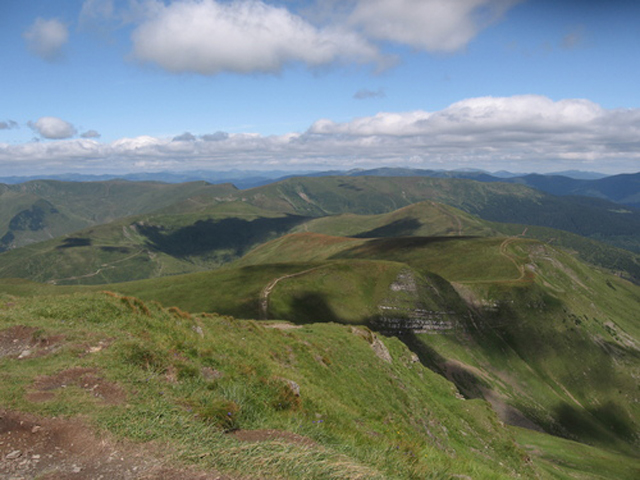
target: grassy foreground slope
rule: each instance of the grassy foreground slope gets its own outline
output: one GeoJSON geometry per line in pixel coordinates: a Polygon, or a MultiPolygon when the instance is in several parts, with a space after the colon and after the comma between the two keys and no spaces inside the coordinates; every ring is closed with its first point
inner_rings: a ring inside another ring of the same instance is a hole
{"type": "Polygon", "coordinates": [[[160,443],[170,459],[248,478],[368,479],[383,478],[450,478],[464,476],[476,479],[539,478],[534,465],[484,401],[460,399],[453,385],[419,364],[414,354],[396,339],[379,337],[367,329],[321,323],[295,329],[281,324],[270,326],[213,315],[191,315],[178,309],[167,309],[116,294],[94,293],[19,298],[3,295],[0,304],[0,357],[1,375],[0,403],[5,409],[44,416],[82,416],[97,429],[137,441],[160,443]],[[242,441],[263,432],[261,442],[242,441]]]}

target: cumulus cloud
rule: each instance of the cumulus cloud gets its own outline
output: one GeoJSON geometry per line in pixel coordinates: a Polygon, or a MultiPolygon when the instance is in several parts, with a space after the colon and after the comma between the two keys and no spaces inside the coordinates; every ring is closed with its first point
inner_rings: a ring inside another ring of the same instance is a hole
{"type": "Polygon", "coordinates": [[[66,121],[56,117],[41,117],[35,122],[29,122],[29,126],[42,137],[48,139],[66,139],[74,136],[77,132],[73,125],[66,121]]]}
{"type": "Polygon", "coordinates": [[[182,141],[186,141],[190,142],[196,140],[196,137],[192,134],[188,132],[186,132],[182,134],[175,137],[174,137],[172,141],[177,142],[182,141]]]}
{"type": "Polygon", "coordinates": [[[205,141],[219,141],[226,140],[229,136],[230,135],[226,132],[218,131],[212,134],[206,134],[201,136],[201,139],[205,141]]]}
{"type": "Polygon", "coordinates": [[[462,100],[439,111],[385,112],[340,123],[325,119],[317,120],[306,132],[267,136],[249,133],[228,134],[223,132],[196,137],[191,134],[184,140],[146,136],[120,139],[110,143],[102,143],[88,139],[75,139],[17,145],[0,144],[0,167],[7,168],[15,164],[46,166],[57,169],[92,168],[99,171],[112,170],[127,172],[143,169],[227,169],[232,167],[247,168],[341,168],[401,165],[428,168],[452,168],[471,167],[497,170],[505,168],[529,171],[550,171],[562,168],[592,168],[595,161],[599,169],[607,171],[640,171],[640,109],[606,109],[588,100],[570,99],[555,101],[543,96],[523,95],[511,97],[484,97],[462,100]]]}
{"type": "Polygon", "coordinates": [[[362,29],[371,38],[408,45],[418,49],[436,52],[452,52],[463,48],[484,28],[501,18],[506,11],[521,0],[359,0],[349,18],[351,24],[362,29]]]}
{"type": "Polygon", "coordinates": [[[49,19],[37,18],[33,24],[23,33],[23,37],[26,41],[27,47],[32,53],[47,61],[53,62],[61,59],[63,55],[63,48],[68,41],[69,37],[67,26],[57,19],[49,19]]]}
{"type": "Polygon", "coordinates": [[[6,121],[0,121],[0,130],[6,130],[11,129],[18,128],[18,123],[12,120],[8,120],[6,121]]]}
{"type": "Polygon", "coordinates": [[[359,89],[352,97],[359,100],[375,98],[382,98],[387,97],[383,89],[379,89],[374,91],[367,89],[359,89]]]}
{"type": "Polygon", "coordinates": [[[159,4],[152,15],[136,28],[132,35],[134,57],[141,61],[154,63],[171,72],[193,72],[208,75],[224,72],[249,73],[255,72],[272,73],[278,72],[287,64],[298,62],[311,66],[321,66],[340,61],[353,61],[361,63],[382,60],[376,48],[354,32],[338,28],[318,28],[284,8],[266,4],[259,0],[243,1],[237,0],[227,3],[210,0],[185,0],[166,5],[159,4]]]}
{"type": "Polygon", "coordinates": [[[97,138],[101,137],[101,134],[95,130],[88,130],[80,135],[82,139],[83,138],[97,138]]]}

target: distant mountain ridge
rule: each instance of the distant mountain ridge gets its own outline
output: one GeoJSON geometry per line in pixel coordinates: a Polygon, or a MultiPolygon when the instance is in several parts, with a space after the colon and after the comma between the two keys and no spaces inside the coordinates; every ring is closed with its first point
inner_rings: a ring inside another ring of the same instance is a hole
{"type": "Polygon", "coordinates": [[[181,183],[203,181],[212,184],[230,183],[242,190],[263,186],[275,182],[297,177],[358,176],[413,177],[448,178],[469,179],[484,182],[520,183],[554,195],[575,195],[599,198],[640,209],[640,173],[622,174],[608,176],[602,173],[571,170],[543,174],[535,173],[516,173],[505,171],[491,172],[475,169],[442,170],[416,169],[397,167],[381,167],[373,169],[365,169],[287,172],[281,171],[244,171],[240,170],[222,171],[209,171],[203,170],[184,172],[144,172],[119,175],[115,174],[65,174],[45,176],[22,176],[0,177],[0,183],[11,185],[38,180],[51,180],[75,182],[100,182],[116,180],[144,182],[181,183]]]}

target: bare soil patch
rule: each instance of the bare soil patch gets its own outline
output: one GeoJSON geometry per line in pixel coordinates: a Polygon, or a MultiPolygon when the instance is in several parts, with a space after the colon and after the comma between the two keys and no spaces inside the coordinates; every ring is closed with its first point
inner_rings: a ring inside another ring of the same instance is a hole
{"type": "Polygon", "coordinates": [[[126,400],[126,393],[116,384],[100,377],[97,370],[90,368],[75,367],[60,372],[54,375],[44,376],[36,378],[33,387],[36,391],[31,393],[26,397],[31,401],[45,401],[53,398],[51,395],[53,390],[64,388],[71,386],[75,386],[87,391],[104,403],[113,405],[118,404],[123,404],[126,400]]]}
{"type": "Polygon", "coordinates": [[[0,409],[0,478],[23,480],[37,478],[43,480],[178,480],[186,479],[207,480],[233,480],[233,478],[212,471],[204,472],[189,468],[182,468],[167,464],[158,447],[151,444],[136,444],[125,441],[116,441],[105,436],[99,437],[88,427],[80,421],[56,418],[43,418],[0,409]]]}
{"type": "Polygon", "coordinates": [[[59,349],[64,339],[64,335],[55,335],[47,337],[39,337],[37,328],[20,325],[16,325],[0,331],[0,357],[18,358],[19,359],[30,357],[41,357],[59,349]]]}

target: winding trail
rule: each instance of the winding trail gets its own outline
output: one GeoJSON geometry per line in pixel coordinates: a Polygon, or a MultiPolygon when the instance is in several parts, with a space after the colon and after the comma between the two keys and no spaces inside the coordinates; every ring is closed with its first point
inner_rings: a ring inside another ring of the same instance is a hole
{"type": "Polygon", "coordinates": [[[306,274],[324,267],[325,266],[319,266],[321,267],[316,267],[303,271],[291,274],[284,275],[280,277],[276,278],[272,280],[265,286],[261,292],[260,297],[260,314],[262,320],[268,320],[268,302],[269,296],[277,284],[282,280],[288,279],[306,274]]]}
{"type": "Polygon", "coordinates": [[[144,250],[139,250],[134,254],[122,259],[113,262],[109,264],[103,264],[99,269],[94,272],[82,275],[69,277],[68,278],[54,279],[47,281],[47,283],[56,285],[60,281],[72,280],[76,280],[82,278],[87,278],[95,276],[99,274],[104,270],[108,269],[115,268],[115,264],[123,262],[132,258],[144,252],[144,250]]]}
{"type": "Polygon", "coordinates": [[[511,281],[520,281],[524,280],[526,273],[525,266],[520,264],[514,256],[510,255],[507,251],[508,246],[519,239],[519,237],[510,237],[505,239],[500,246],[500,254],[504,256],[510,260],[518,270],[520,272],[520,276],[516,279],[511,281]]]}

